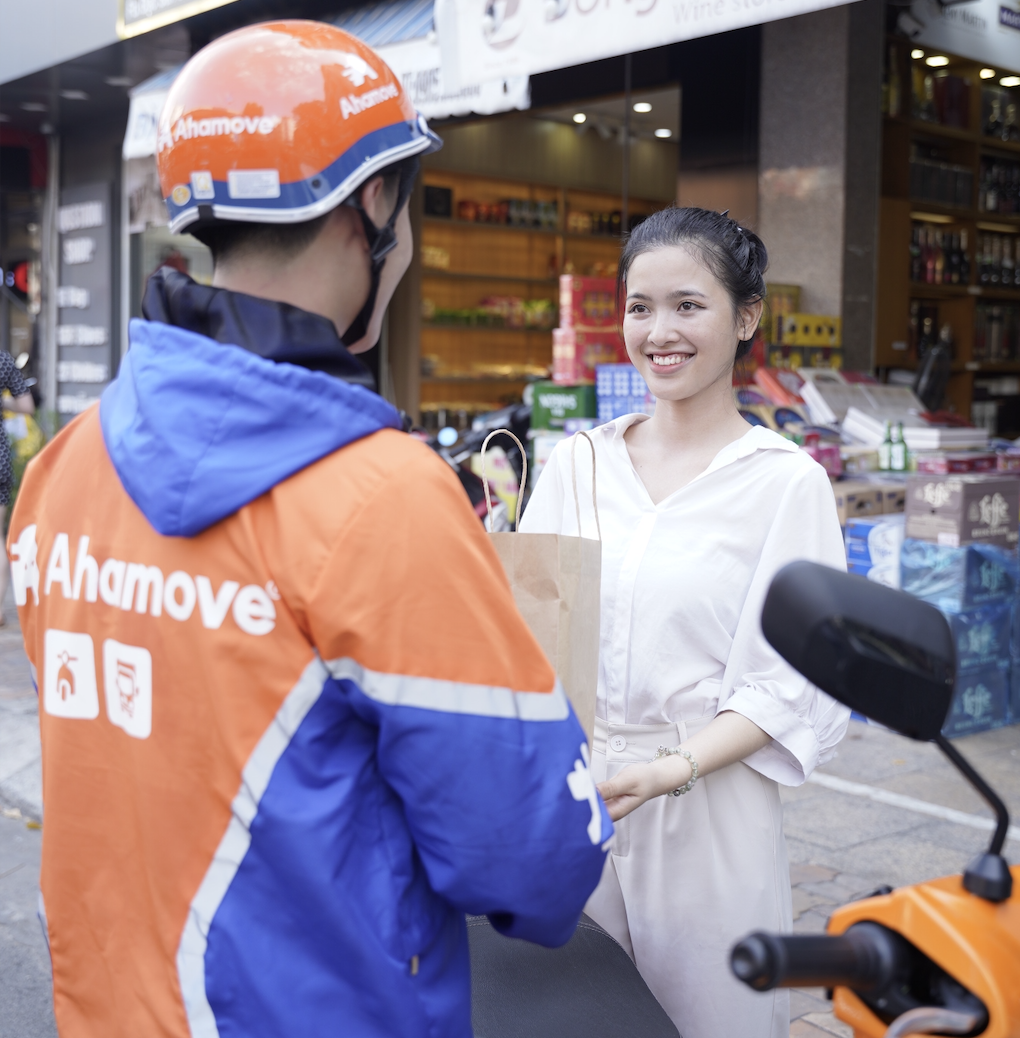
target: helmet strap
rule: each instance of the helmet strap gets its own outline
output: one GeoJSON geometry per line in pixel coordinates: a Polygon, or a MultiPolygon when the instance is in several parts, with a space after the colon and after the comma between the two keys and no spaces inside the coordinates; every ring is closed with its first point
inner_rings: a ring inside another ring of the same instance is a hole
{"type": "Polygon", "coordinates": [[[370,252],[370,287],[366,300],[354,320],[340,338],[346,348],[360,341],[365,335],[374,312],[383,268],[387,256],[397,244],[396,223],[411,193],[418,171],[419,163],[416,157],[401,164],[398,194],[394,208],[386,224],[382,227],[377,227],[362,206],[360,198],[360,189],[342,203],[356,209],[360,216],[370,252]]]}

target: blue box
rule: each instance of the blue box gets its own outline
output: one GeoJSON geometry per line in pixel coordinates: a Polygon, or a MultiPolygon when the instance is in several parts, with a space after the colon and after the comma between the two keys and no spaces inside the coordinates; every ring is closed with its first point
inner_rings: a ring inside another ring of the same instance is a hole
{"type": "Polygon", "coordinates": [[[971,545],[957,548],[938,545],[930,542],[906,538],[901,551],[901,588],[947,612],[956,613],[990,603],[1011,601],[1016,594],[1018,570],[1017,552],[990,545],[971,545]]]}
{"type": "Polygon", "coordinates": [[[632,364],[600,364],[595,367],[596,385],[596,393],[599,398],[608,397],[647,397],[648,387],[642,376],[632,364]]]}
{"type": "Polygon", "coordinates": [[[976,671],[959,674],[956,679],[952,704],[942,731],[947,737],[961,736],[1000,727],[1008,723],[1010,691],[1010,669],[1007,662],[1006,666],[987,667],[976,671]]]}
{"type": "Polygon", "coordinates": [[[882,565],[898,565],[904,537],[904,517],[901,513],[848,519],[845,534],[846,551],[848,562],[882,565]]]}
{"type": "Polygon", "coordinates": [[[858,560],[848,560],[847,571],[853,574],[863,576],[872,581],[893,588],[899,589],[899,565],[894,562],[876,565],[869,562],[862,562],[858,560]]]}
{"type": "Polygon", "coordinates": [[[957,668],[959,672],[975,670],[991,666],[1009,666],[1009,648],[1012,613],[1012,602],[990,604],[976,609],[944,614],[949,623],[956,648],[957,668]]]}

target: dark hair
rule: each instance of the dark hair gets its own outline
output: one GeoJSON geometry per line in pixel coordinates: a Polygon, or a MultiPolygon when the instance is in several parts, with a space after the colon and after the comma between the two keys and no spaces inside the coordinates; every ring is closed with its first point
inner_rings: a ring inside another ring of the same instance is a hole
{"type": "MultiPolygon", "coordinates": [[[[290,260],[305,250],[317,238],[329,218],[331,211],[316,218],[298,223],[276,224],[219,221],[197,226],[187,231],[210,249],[215,266],[241,254],[254,252],[275,254],[282,261],[290,260]]],[[[406,164],[414,159],[401,161],[386,167],[375,175],[383,178],[386,195],[396,196],[402,172],[406,164]]]]}
{"type": "MultiPolygon", "coordinates": [[[[764,276],[768,262],[767,250],[756,234],[744,228],[725,214],[699,208],[670,206],[651,215],[632,230],[623,249],[618,270],[618,298],[623,299],[628,271],[636,256],[661,248],[682,247],[693,251],[724,287],[730,297],[735,314],[742,307],[765,299],[766,287],[764,276]]],[[[748,354],[754,338],[738,342],[736,360],[748,354]]]]}

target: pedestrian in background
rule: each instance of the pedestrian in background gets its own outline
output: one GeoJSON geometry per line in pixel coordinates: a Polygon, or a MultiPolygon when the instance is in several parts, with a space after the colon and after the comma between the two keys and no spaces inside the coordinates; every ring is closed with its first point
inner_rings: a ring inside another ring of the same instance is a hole
{"type": "MultiPolygon", "coordinates": [[[[14,360],[8,352],[0,350],[0,391],[7,390],[13,399],[4,402],[4,409],[31,416],[35,410],[34,399],[14,360]]],[[[10,442],[5,432],[0,438],[0,530],[5,526],[7,510],[11,503],[14,491],[14,481],[10,442]]],[[[3,610],[3,603],[7,590],[9,578],[9,567],[3,564],[0,568],[0,628],[7,623],[3,610]]]]}
{"type": "MultiPolygon", "coordinates": [[[[732,388],[733,362],[748,351],[763,313],[767,253],[759,238],[724,215],[695,208],[670,208],[654,215],[633,231],[620,259],[626,350],[657,400],[654,416],[630,414],[593,430],[603,550],[599,681],[592,769],[618,830],[602,881],[585,910],[629,951],[646,982],[685,1038],[789,1038],[789,999],[785,990],[759,995],[736,983],[728,968],[728,951],[737,938],[754,929],[791,930],[791,893],[778,784],[797,785],[830,756],[848,727],[849,711],[810,685],[774,652],[760,632],[761,607],[773,576],[786,562],[806,558],[844,569],[844,549],[831,488],[825,471],[790,441],[763,427],[752,427],[739,415],[732,388]]],[[[521,523],[525,532],[580,533],[571,488],[570,444],[556,447],[521,523]]],[[[590,493],[588,477],[578,470],[578,495],[590,493]]]]}

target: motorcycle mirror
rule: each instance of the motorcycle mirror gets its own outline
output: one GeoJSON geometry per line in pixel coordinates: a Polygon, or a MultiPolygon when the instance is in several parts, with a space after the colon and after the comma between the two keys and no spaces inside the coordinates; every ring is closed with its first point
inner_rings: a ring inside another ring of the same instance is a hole
{"type": "Polygon", "coordinates": [[[813,683],[845,705],[916,741],[934,741],[996,813],[996,826],[988,851],[974,859],[964,872],[963,885],[970,892],[993,903],[1005,900],[1012,894],[1012,875],[1001,853],[1010,821],[1005,803],[941,732],[951,704],[955,671],[955,648],[948,623],[938,610],[912,596],[820,564],[802,561],[787,564],[774,578],[763,606],[762,629],[768,642],[790,664],[813,683]]]}
{"type": "Polygon", "coordinates": [[[774,577],[761,614],[764,636],[782,657],[815,685],[854,710],[916,740],[930,741],[939,736],[950,707],[955,673],[955,649],[948,623],[937,609],[905,593],[817,563],[799,561],[787,565],[774,577]]]}

